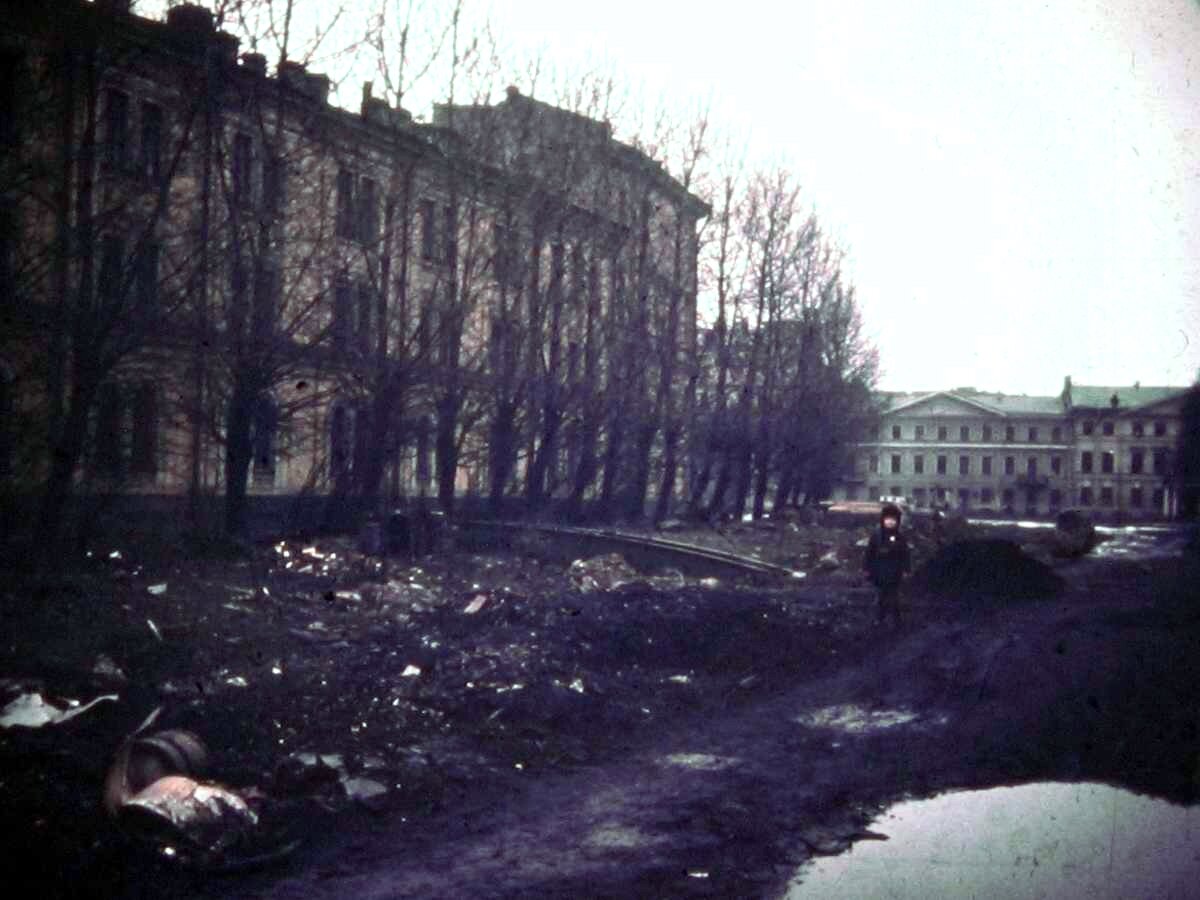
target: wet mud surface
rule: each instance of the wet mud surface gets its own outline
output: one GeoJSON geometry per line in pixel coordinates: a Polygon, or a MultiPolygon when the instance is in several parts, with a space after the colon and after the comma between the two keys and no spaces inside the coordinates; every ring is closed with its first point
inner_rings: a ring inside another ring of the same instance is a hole
{"type": "MultiPolygon", "coordinates": [[[[859,530],[749,524],[720,534],[678,534],[806,570],[805,580],[758,582],[637,573],[615,557],[571,562],[451,548],[417,561],[363,557],[349,540],[284,541],[233,558],[140,558],[132,548],[114,548],[50,579],[9,579],[4,594],[0,705],[35,692],[58,708],[116,694],[68,721],[0,730],[0,819],[4,832],[3,866],[50,897],[496,897],[779,896],[802,861],[849,847],[887,803],[949,789],[1049,779],[1104,781],[1181,802],[1195,802],[1200,791],[1200,628],[1191,596],[1196,563],[1179,557],[1054,559],[1030,545],[1011,571],[1056,575],[1049,593],[973,594],[968,583],[914,581],[900,626],[877,623],[873,596],[858,579],[859,530]],[[157,707],[155,728],[192,730],[209,748],[209,778],[239,794],[257,814],[257,825],[218,852],[182,865],[187,847],[165,835],[113,822],[101,806],[102,786],[121,741],[157,707]]],[[[919,561],[939,560],[937,542],[913,534],[919,561]]]]}

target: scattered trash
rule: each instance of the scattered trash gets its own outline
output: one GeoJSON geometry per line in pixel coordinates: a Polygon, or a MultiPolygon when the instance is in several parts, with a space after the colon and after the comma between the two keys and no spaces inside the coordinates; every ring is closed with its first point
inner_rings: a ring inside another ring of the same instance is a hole
{"type": "Polygon", "coordinates": [[[377,781],[363,777],[346,777],[341,780],[341,785],[348,799],[375,811],[380,811],[385,805],[385,801],[389,792],[386,786],[377,781]]]}
{"type": "Polygon", "coordinates": [[[153,620],[148,618],[146,621],[149,628],[157,640],[161,642],[164,640],[158,627],[153,620]]]}
{"type": "Polygon", "coordinates": [[[574,585],[581,591],[588,592],[600,590],[612,590],[624,584],[638,580],[639,575],[620,554],[613,553],[593,558],[574,560],[567,571],[574,585]]]}
{"type": "Polygon", "coordinates": [[[248,831],[258,824],[258,818],[241,796],[220,785],[200,783],[185,775],[169,775],[158,779],[121,805],[117,812],[117,821],[126,833],[141,840],[165,842],[171,851],[168,855],[183,862],[220,863],[220,856],[244,840],[248,831]]]}
{"type": "Polygon", "coordinates": [[[407,664],[400,677],[416,677],[422,675],[422,670],[418,667],[411,664],[407,664]]]}
{"type": "Polygon", "coordinates": [[[127,681],[127,677],[123,670],[107,655],[101,654],[97,658],[92,670],[92,674],[118,681],[123,682],[127,681]]]}
{"type": "Polygon", "coordinates": [[[19,696],[7,704],[0,712],[0,728],[16,727],[39,728],[49,724],[59,724],[70,720],[88,711],[101,702],[119,700],[118,695],[112,694],[102,695],[80,706],[77,701],[67,701],[71,708],[63,709],[50,703],[39,693],[33,692],[19,696]]]}
{"type": "Polygon", "coordinates": [[[477,613],[483,609],[487,602],[487,595],[483,594],[477,594],[464,610],[464,614],[471,615],[477,613]]]}
{"type": "Polygon", "coordinates": [[[165,594],[168,587],[167,583],[158,583],[147,587],[147,592],[152,595],[157,596],[165,594]]]}

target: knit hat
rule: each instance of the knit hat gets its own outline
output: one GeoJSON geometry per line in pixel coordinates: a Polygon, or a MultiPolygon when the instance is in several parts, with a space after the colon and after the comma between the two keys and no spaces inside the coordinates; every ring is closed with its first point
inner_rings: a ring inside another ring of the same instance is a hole
{"type": "Polygon", "coordinates": [[[886,518],[891,517],[896,519],[898,524],[902,518],[902,512],[899,506],[892,503],[887,503],[882,506],[880,516],[880,521],[886,518]]]}

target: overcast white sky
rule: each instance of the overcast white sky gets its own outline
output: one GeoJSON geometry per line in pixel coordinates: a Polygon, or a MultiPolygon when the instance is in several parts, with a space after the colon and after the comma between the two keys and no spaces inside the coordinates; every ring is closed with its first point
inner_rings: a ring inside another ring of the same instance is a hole
{"type": "Polygon", "coordinates": [[[1193,0],[925,0],[667,2],[621,0],[582,4],[535,0],[492,0],[492,24],[503,40],[563,64],[600,59],[637,93],[685,107],[710,99],[717,128],[746,136],[751,156],[785,163],[846,249],[868,327],[882,354],[884,388],[917,389],[962,386],[1042,394],[1057,393],[1067,373],[1080,383],[1189,384],[1200,370],[1200,6],[1193,0]]]}
{"type": "MultiPolygon", "coordinates": [[[[782,163],[795,175],[821,219],[845,248],[869,333],[881,351],[884,388],[916,390],[964,386],[1038,394],[1057,393],[1067,373],[1079,384],[1190,384],[1200,370],[1200,4],[1195,0],[808,0],[693,0],[687,3],[656,0],[473,0],[485,10],[514,70],[536,55],[561,73],[599,65],[635,97],[677,108],[681,118],[707,101],[717,131],[745,142],[750,160],[782,163]]],[[[347,77],[339,96],[354,106],[361,86],[347,77]]],[[[413,112],[429,115],[414,95],[413,112]]]]}

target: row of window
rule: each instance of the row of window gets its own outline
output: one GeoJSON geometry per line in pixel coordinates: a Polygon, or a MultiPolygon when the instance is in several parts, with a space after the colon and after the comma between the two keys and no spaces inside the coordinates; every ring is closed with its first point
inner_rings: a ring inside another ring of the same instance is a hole
{"type": "MultiPolygon", "coordinates": [[[[918,441],[935,438],[939,441],[950,441],[951,427],[943,425],[935,427],[919,424],[912,426],[911,438],[918,441]]],[[[1000,431],[989,424],[984,424],[976,432],[968,425],[958,426],[956,432],[958,442],[968,442],[972,440],[972,433],[978,433],[980,442],[990,442],[996,440],[1000,431]]],[[[1008,425],[1003,428],[1004,441],[1011,442],[1021,439],[1030,443],[1038,443],[1041,433],[1039,426],[1030,426],[1024,429],[1018,439],[1018,426],[1008,425]]],[[[1053,426],[1049,431],[1051,443],[1061,443],[1063,436],[1063,430],[1061,426],[1053,426]]],[[[903,440],[903,425],[893,424],[890,429],[892,440],[903,440]]],[[[874,434],[876,440],[881,440],[882,428],[876,427],[874,434]]]]}
{"type": "Polygon", "coordinates": [[[105,93],[103,136],[101,150],[103,161],[110,171],[133,175],[151,183],[157,183],[162,177],[164,130],[164,114],[161,106],[150,101],[141,102],[137,124],[133,122],[133,104],[129,95],[122,90],[110,89],[105,93]],[[136,132],[138,139],[135,145],[134,138],[136,132]]]}
{"type": "MultiPolygon", "coordinates": [[[[979,440],[986,443],[995,440],[1000,432],[991,425],[983,425],[977,431],[966,425],[958,426],[956,430],[944,425],[934,427],[921,424],[911,425],[911,439],[918,441],[930,439],[941,441],[951,440],[950,433],[956,432],[958,442],[970,442],[973,434],[979,434],[979,440]]],[[[1003,427],[1003,439],[1007,442],[1022,440],[1028,443],[1038,443],[1044,432],[1037,426],[1028,426],[1022,429],[1011,424],[1003,427]]],[[[1134,437],[1144,437],[1147,432],[1147,423],[1136,420],[1131,424],[1131,432],[1134,437]]],[[[1063,439],[1063,426],[1052,426],[1049,430],[1050,443],[1061,443],[1063,439]]],[[[1167,435],[1167,422],[1157,419],[1153,424],[1153,436],[1160,437],[1167,435]]],[[[892,424],[890,428],[891,440],[903,440],[904,428],[901,424],[892,424]]],[[[1116,432],[1113,420],[1102,420],[1101,425],[1102,435],[1111,436],[1116,432]]],[[[1081,424],[1082,435],[1094,435],[1096,423],[1092,420],[1084,420],[1081,424]]],[[[882,426],[875,428],[874,439],[881,440],[883,431],[882,426]]]]}
{"type": "MultiPolygon", "coordinates": [[[[1146,422],[1139,420],[1134,420],[1131,424],[1130,433],[1135,437],[1142,437],[1146,435],[1146,422]]],[[[1105,419],[1100,422],[1101,433],[1105,436],[1114,436],[1116,429],[1115,421],[1109,419],[1105,419]]],[[[1167,435],[1167,422],[1163,420],[1155,420],[1152,425],[1154,437],[1163,437],[1167,435]]],[[[1081,422],[1081,433],[1087,437],[1095,434],[1096,424],[1094,420],[1086,419],[1081,422]]]]}
{"type": "MultiPolygon", "coordinates": [[[[953,497],[957,502],[958,509],[966,511],[975,506],[994,508],[998,497],[1001,508],[1009,510],[1014,508],[1018,492],[1010,487],[997,492],[993,488],[985,487],[975,491],[960,489],[956,491],[942,486],[935,486],[931,488],[919,487],[911,488],[911,499],[915,506],[924,507],[933,504],[947,504],[953,497]]],[[[1093,487],[1085,486],[1078,489],[1077,502],[1079,506],[1110,508],[1117,506],[1118,496],[1114,486],[1093,487]]],[[[1125,508],[1154,510],[1163,508],[1165,489],[1155,488],[1148,493],[1141,485],[1129,488],[1125,508]]],[[[1046,493],[1049,511],[1056,511],[1062,507],[1064,491],[1053,489],[1046,493]]],[[[1028,511],[1036,511],[1038,507],[1038,492],[1024,491],[1028,511]]],[[[883,485],[870,485],[867,489],[867,497],[883,496],[883,485]]],[[[888,496],[904,496],[901,486],[890,486],[888,496]]]]}
{"type": "MultiPolygon", "coordinates": [[[[993,456],[978,457],[979,473],[972,473],[972,457],[965,455],[957,457],[957,474],[961,477],[977,474],[985,476],[993,476],[993,456]]],[[[938,454],[934,459],[935,473],[941,475],[949,474],[950,457],[938,454]]],[[[925,456],[918,454],[912,457],[912,474],[926,474],[925,456]]],[[[903,460],[901,454],[892,454],[889,461],[890,467],[889,471],[893,474],[903,474],[903,460]]],[[[1031,456],[1026,459],[1025,474],[1031,477],[1037,477],[1039,469],[1039,459],[1031,456]]],[[[1008,475],[1015,475],[1017,466],[1016,456],[1005,456],[1003,460],[1003,474],[1008,475]]],[[[1061,475],[1063,469],[1062,456],[1054,455],[1050,460],[1050,471],[1055,475],[1061,475]]],[[[869,471],[874,474],[879,472],[880,457],[873,455],[869,457],[869,471]]]]}
{"type": "MultiPolygon", "coordinates": [[[[1170,451],[1165,448],[1153,448],[1151,452],[1149,473],[1156,475],[1167,475],[1170,463],[1170,451]]],[[[1145,448],[1131,448],[1129,452],[1129,463],[1128,474],[1138,475],[1147,473],[1145,448]]],[[[1099,454],[1099,472],[1106,474],[1116,473],[1115,453],[1106,451],[1099,454]]],[[[1080,472],[1087,474],[1096,472],[1096,454],[1090,451],[1083,451],[1080,455],[1080,472]]]]}

